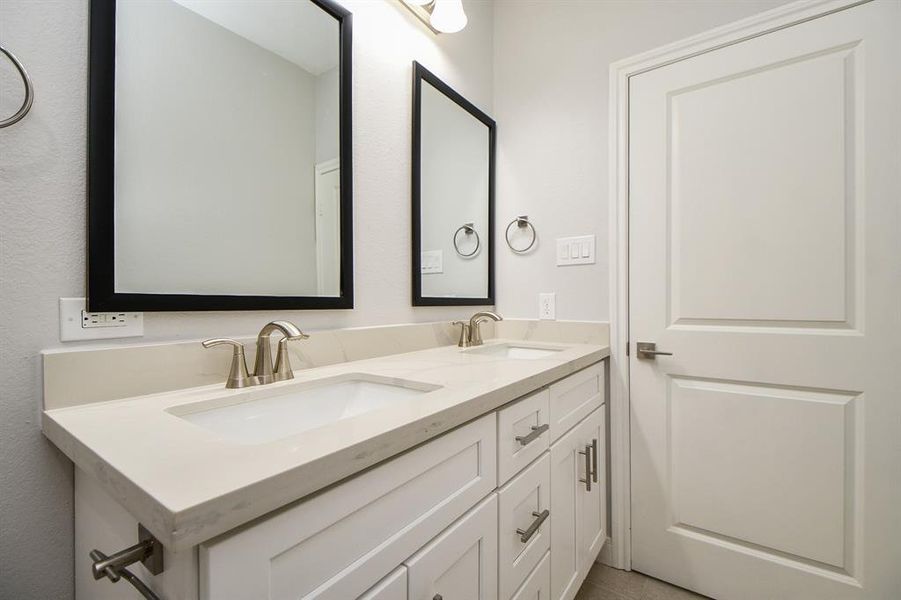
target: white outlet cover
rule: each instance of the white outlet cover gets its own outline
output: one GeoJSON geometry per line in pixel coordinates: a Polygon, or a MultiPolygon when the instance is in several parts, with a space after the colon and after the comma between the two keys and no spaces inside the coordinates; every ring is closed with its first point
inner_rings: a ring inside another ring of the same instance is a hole
{"type": "Polygon", "coordinates": [[[539,293],[539,320],[555,320],[555,293],[539,293]]]}
{"type": "Polygon", "coordinates": [[[143,312],[127,311],[111,313],[87,313],[98,315],[115,315],[117,321],[125,325],[84,327],[83,323],[85,316],[86,303],[85,298],[59,298],[60,340],[64,342],[72,341],[135,337],[143,336],[143,312]]]}

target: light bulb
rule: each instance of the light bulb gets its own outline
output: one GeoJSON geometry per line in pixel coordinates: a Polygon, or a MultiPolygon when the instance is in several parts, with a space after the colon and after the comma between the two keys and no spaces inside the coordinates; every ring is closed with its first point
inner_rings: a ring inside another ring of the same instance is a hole
{"type": "Polygon", "coordinates": [[[462,0],[434,0],[434,6],[431,14],[430,21],[431,25],[437,30],[444,33],[454,33],[462,30],[466,25],[468,20],[463,8],[462,0]]]}
{"type": "Polygon", "coordinates": [[[425,6],[431,3],[433,1],[431,0],[403,0],[406,4],[414,6],[425,6]]]}

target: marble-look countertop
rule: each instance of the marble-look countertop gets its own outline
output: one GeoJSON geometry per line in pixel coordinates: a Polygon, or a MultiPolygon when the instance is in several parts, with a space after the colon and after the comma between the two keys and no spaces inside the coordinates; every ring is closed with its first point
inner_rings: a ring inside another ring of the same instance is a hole
{"type": "MultiPolygon", "coordinates": [[[[396,402],[390,406],[267,443],[247,445],[231,441],[176,416],[181,406],[198,402],[229,403],[229,399],[248,390],[227,390],[220,384],[44,411],[42,431],[81,469],[89,474],[172,552],[187,549],[335,483],[609,356],[608,347],[599,345],[508,341],[520,346],[564,348],[547,357],[536,359],[510,359],[464,351],[453,345],[296,371],[294,380],[249,389],[287,390],[326,378],[358,373],[441,386],[434,391],[396,402]]],[[[485,345],[501,343],[508,340],[493,340],[485,345]]]]}

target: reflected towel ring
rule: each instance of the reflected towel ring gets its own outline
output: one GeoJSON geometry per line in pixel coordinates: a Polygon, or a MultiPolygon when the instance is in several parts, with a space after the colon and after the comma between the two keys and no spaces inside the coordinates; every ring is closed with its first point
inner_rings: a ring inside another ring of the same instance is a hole
{"type": "Polygon", "coordinates": [[[17,112],[10,117],[0,120],[0,129],[7,127],[16,123],[23,118],[29,111],[33,103],[34,95],[34,88],[30,77],[24,67],[14,54],[0,46],[0,52],[6,55],[13,64],[21,77],[25,87],[25,97],[21,106],[17,112]]]}
{"type": "Polygon", "coordinates": [[[468,258],[472,257],[480,250],[480,238],[477,232],[475,231],[473,223],[466,223],[456,230],[453,237],[453,243],[456,251],[461,257],[468,258]],[[475,235],[476,245],[472,252],[468,253],[465,253],[460,250],[457,239],[461,231],[465,232],[465,235],[475,235]]]}
{"type": "Polygon", "coordinates": [[[521,254],[529,251],[534,245],[537,239],[537,232],[534,226],[529,220],[528,216],[518,216],[509,223],[505,231],[505,239],[508,246],[513,252],[521,254]],[[525,248],[518,248],[514,247],[510,240],[510,229],[515,224],[519,229],[528,228],[531,230],[531,240],[525,248]]]}

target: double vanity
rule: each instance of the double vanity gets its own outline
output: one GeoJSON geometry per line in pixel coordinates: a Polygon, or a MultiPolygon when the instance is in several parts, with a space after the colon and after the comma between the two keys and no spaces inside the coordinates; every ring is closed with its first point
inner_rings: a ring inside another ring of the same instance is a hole
{"type": "MultiPolygon", "coordinates": [[[[272,598],[463,599],[572,598],[606,540],[605,344],[494,338],[471,348],[446,345],[295,370],[292,379],[228,390],[223,383],[44,410],[43,432],[76,463],[76,592],[78,598],[131,598],[136,590],[91,576],[92,563],[140,540],[151,539],[157,555],[129,567],[161,599],[214,600],[272,598]]],[[[45,357],[45,377],[60,378],[60,364],[45,357]]]]}

